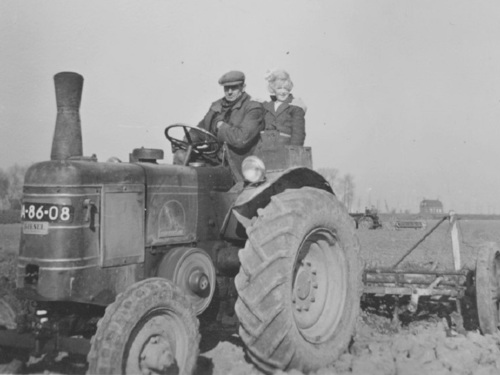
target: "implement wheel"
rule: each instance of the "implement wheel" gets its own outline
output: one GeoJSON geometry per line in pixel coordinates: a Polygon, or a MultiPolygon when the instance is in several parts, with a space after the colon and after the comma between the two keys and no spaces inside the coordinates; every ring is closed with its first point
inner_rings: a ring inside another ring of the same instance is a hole
{"type": "Polygon", "coordinates": [[[239,252],[241,270],[234,281],[239,295],[235,308],[240,324],[240,336],[246,346],[249,355],[257,366],[267,372],[295,369],[305,372],[313,371],[332,363],[347,347],[351,339],[359,311],[361,287],[361,268],[359,254],[359,245],[351,218],[341,203],[333,195],[318,189],[306,187],[286,191],[273,197],[269,205],[258,211],[258,218],[247,230],[248,240],[244,249],[239,252]]]}
{"type": "Polygon", "coordinates": [[[479,246],[476,265],[476,275],[475,279],[476,287],[476,302],[480,328],[483,334],[493,334],[497,333],[499,324],[500,283],[500,250],[498,245],[492,241],[479,246]]]}
{"type": "Polygon", "coordinates": [[[107,308],[104,317],[99,321],[97,331],[92,340],[91,347],[88,357],[89,366],[88,374],[191,374],[196,364],[199,348],[198,322],[188,300],[180,289],[168,280],[160,278],[151,278],[135,284],[117,297],[116,301],[107,308]]]}

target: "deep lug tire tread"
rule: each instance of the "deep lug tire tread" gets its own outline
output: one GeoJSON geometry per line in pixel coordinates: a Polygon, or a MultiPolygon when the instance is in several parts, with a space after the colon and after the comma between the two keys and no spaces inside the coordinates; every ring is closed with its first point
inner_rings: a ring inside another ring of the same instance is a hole
{"type": "Polygon", "coordinates": [[[258,211],[258,219],[247,229],[248,239],[245,247],[239,254],[241,265],[239,274],[235,277],[235,283],[239,296],[235,307],[240,323],[240,335],[247,348],[248,354],[256,366],[267,372],[272,372],[278,369],[287,370],[292,368],[308,372],[330,364],[335,359],[346,349],[351,339],[359,311],[359,304],[362,287],[361,280],[362,272],[358,241],[355,235],[353,221],[341,203],[332,195],[321,190],[307,187],[300,189],[288,190],[272,198],[270,204],[265,208],[258,211]],[[304,339],[295,324],[291,304],[287,292],[291,288],[292,274],[289,270],[293,265],[297,251],[305,234],[319,224],[327,225],[335,231],[344,250],[349,269],[348,280],[349,290],[347,294],[346,306],[334,338],[325,343],[314,345],[304,339]]]}
{"type": "Polygon", "coordinates": [[[121,373],[122,358],[128,338],[134,327],[141,317],[156,306],[169,306],[180,318],[188,334],[191,353],[185,364],[182,374],[191,374],[195,367],[199,351],[200,336],[199,331],[199,323],[186,297],[180,289],[168,280],[161,278],[152,278],[144,280],[133,285],[124,292],[118,295],[114,303],[107,307],[104,317],[98,321],[96,334],[91,338],[91,348],[87,357],[89,365],[88,374],[114,374],[121,373]]]}

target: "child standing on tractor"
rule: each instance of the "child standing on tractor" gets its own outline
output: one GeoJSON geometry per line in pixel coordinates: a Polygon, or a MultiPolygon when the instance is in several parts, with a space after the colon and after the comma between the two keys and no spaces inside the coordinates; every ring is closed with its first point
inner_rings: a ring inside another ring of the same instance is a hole
{"type": "Polygon", "coordinates": [[[280,69],[272,71],[265,76],[268,83],[268,89],[271,95],[271,100],[263,103],[264,113],[265,131],[277,131],[279,134],[278,139],[280,144],[287,145],[294,145],[303,146],[305,138],[305,114],[307,109],[304,103],[299,99],[294,97],[291,93],[293,86],[290,76],[285,70],[280,69]]]}

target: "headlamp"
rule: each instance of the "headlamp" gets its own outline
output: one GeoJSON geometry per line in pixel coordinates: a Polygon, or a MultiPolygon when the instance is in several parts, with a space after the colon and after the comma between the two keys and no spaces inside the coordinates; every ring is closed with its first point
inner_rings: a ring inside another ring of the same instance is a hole
{"type": "Polygon", "coordinates": [[[262,160],[256,156],[249,156],[243,160],[242,165],[242,173],[246,181],[253,183],[259,182],[264,180],[266,171],[265,166],[262,160]]]}

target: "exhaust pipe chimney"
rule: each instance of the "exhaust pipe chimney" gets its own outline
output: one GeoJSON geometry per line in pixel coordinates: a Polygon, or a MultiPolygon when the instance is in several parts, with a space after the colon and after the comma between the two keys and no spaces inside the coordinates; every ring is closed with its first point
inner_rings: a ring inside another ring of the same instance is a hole
{"type": "Polygon", "coordinates": [[[64,160],[73,157],[83,156],[82,136],[79,110],[83,86],[83,77],[77,73],[69,72],[62,72],[54,75],[54,80],[56,93],[57,115],[51,153],[51,160],[64,160]]]}

